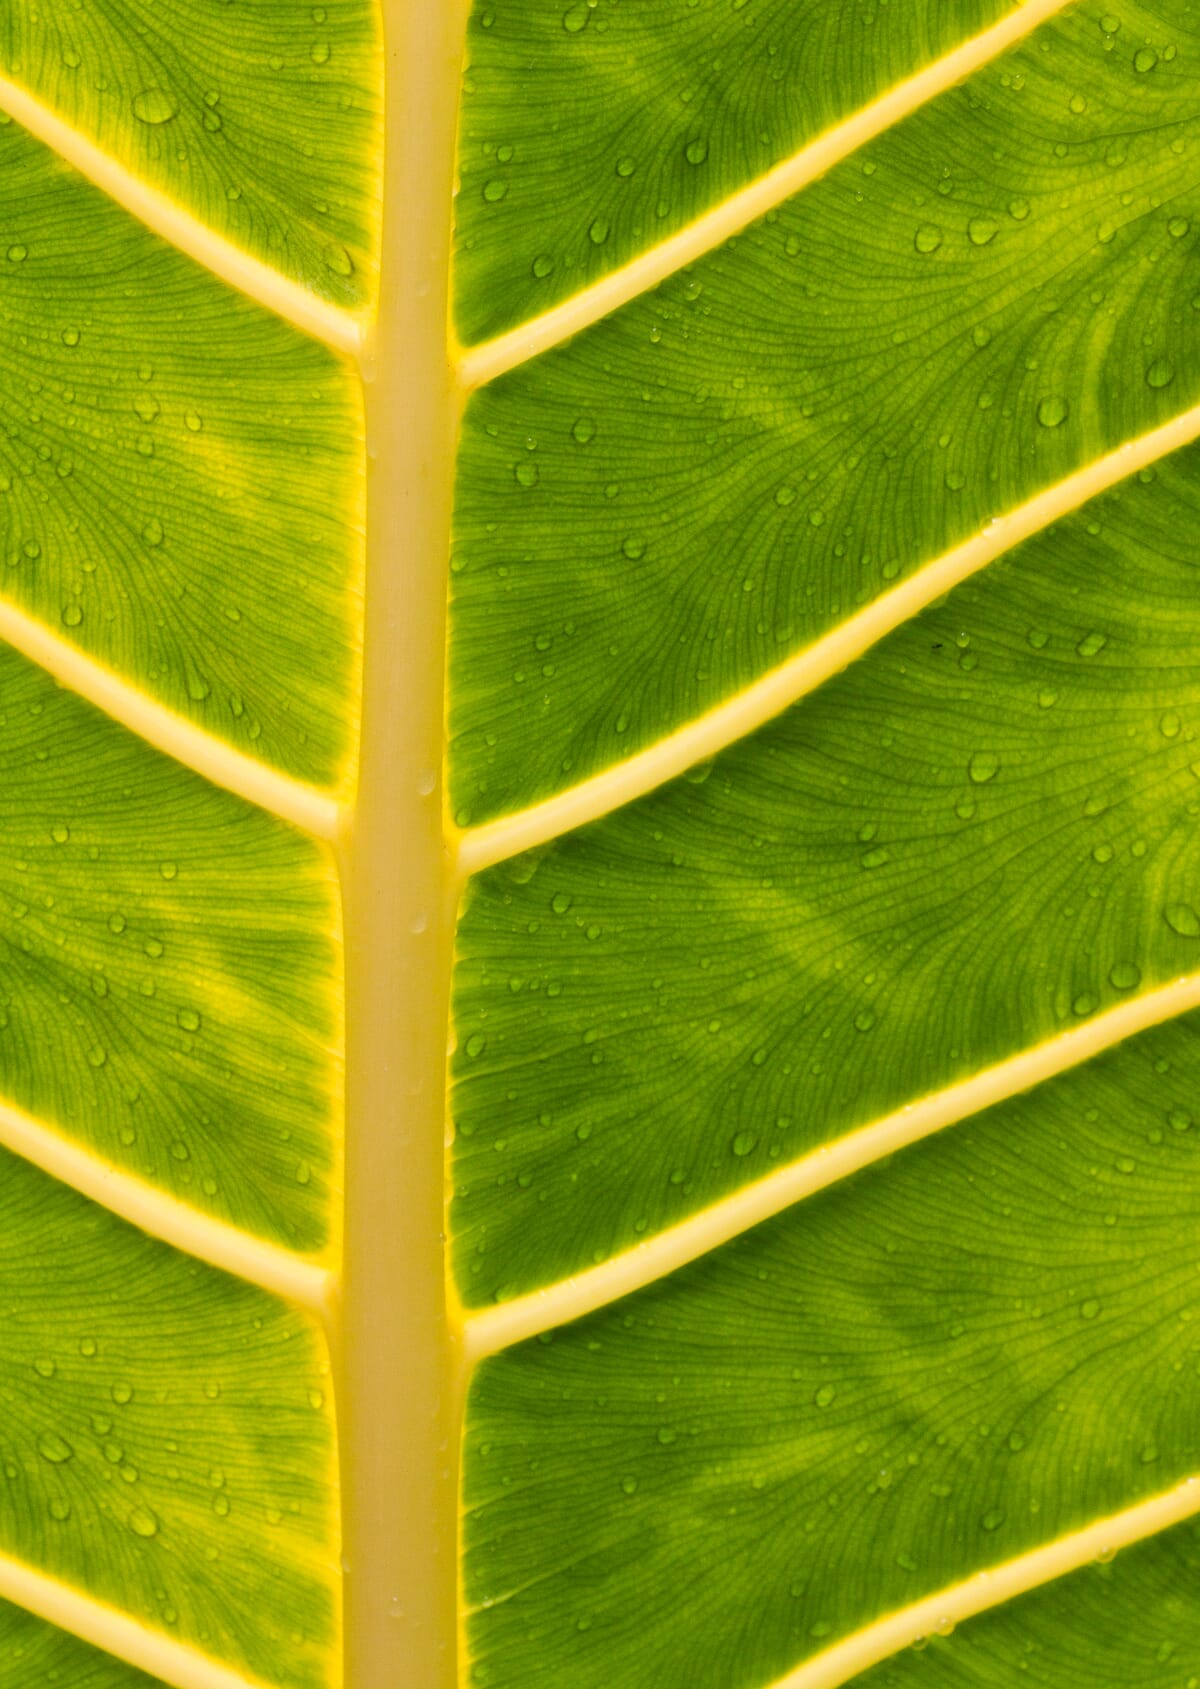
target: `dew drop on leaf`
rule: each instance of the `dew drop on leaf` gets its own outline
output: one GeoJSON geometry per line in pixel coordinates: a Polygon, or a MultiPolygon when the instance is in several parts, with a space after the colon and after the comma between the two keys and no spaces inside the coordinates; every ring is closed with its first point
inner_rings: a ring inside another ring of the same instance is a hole
{"type": "Polygon", "coordinates": [[[1178,935],[1191,938],[1200,937],[1200,916],[1192,905],[1182,902],[1168,904],[1164,911],[1164,918],[1168,926],[1178,935]]]}
{"type": "Polygon", "coordinates": [[[137,93],[133,100],[133,113],[140,122],[152,126],[162,125],[175,117],[179,108],[177,102],[169,92],[157,87],[150,87],[137,93]]]}
{"type": "Polygon", "coordinates": [[[1066,419],[1069,413],[1069,402],[1060,395],[1047,395],[1040,400],[1037,409],[1037,420],[1041,426],[1050,429],[1060,426],[1066,419]]]}

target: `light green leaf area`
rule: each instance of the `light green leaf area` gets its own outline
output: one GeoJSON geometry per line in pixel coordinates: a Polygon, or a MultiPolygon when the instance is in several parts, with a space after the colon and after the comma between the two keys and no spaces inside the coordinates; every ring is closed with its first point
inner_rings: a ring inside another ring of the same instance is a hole
{"type": "Polygon", "coordinates": [[[934,1634],[924,1649],[912,1650],[854,1679],[856,1689],[1008,1689],[1022,1683],[1055,1689],[1190,1689],[1200,1682],[1200,1616],[1194,1594],[1200,1574],[1200,1541],[1195,1523],[1189,1523],[1120,1553],[1114,1562],[1099,1563],[966,1624],[948,1638],[934,1634]]]}
{"type": "MultiPolygon", "coordinates": [[[[265,1294],[154,1241],[17,1159],[0,1153],[0,1402],[0,1551],[247,1672],[290,1689],[314,1689],[334,1681],[336,1512],[327,1357],[314,1322],[265,1294]]],[[[130,1684],[127,1674],[96,1682],[130,1684]]]]}
{"type": "Polygon", "coordinates": [[[159,1680],[150,1678],[18,1608],[0,1602],[0,1689],[162,1689],[159,1680]]]}
{"type": "Polygon", "coordinates": [[[1090,0],[885,135],[732,241],[563,346],[499,379],[473,397],[464,422],[452,595],[452,806],[464,826],[537,800],[645,747],[760,676],[1001,513],[1200,396],[1194,249],[1200,223],[1200,43],[1179,0],[1123,5],[1116,35],[1101,27],[1112,8],[1090,0]]]}
{"type": "Polygon", "coordinates": [[[468,891],[458,940],[454,1227],[458,1277],[472,1304],[512,1295],[592,1264],[825,1143],[1196,966],[1200,955],[1198,583],[1192,540],[1200,521],[1200,451],[1192,447],[1115,489],[958,588],[781,717],[705,766],[591,826],[479,877],[468,891]]]}
{"type": "Polygon", "coordinates": [[[28,90],[127,169],[174,198],[213,230],[325,298],[343,305],[359,304],[372,293],[377,262],[381,94],[377,7],[368,0],[328,0],[319,8],[298,0],[93,0],[86,6],[50,3],[7,7],[0,23],[0,72],[28,90]]]}
{"type": "Polygon", "coordinates": [[[0,1097],[197,1207],[299,1249],[320,1249],[329,1236],[331,1201],[340,1184],[340,921],[332,863],[322,846],[158,754],[9,651],[0,650],[0,1097]]]}
{"type": "Polygon", "coordinates": [[[957,0],[920,9],[873,0],[845,7],[820,0],[706,0],[684,6],[673,0],[478,0],[470,20],[461,123],[456,277],[458,330],[467,343],[498,333],[589,284],[668,235],[906,77],[1012,10],[1012,0],[957,0]]]}
{"type": "MultiPolygon", "coordinates": [[[[471,1389],[465,1483],[466,1595],[477,1685],[594,1689],[652,1681],[666,1689],[736,1689],[767,1684],[873,1619],[1162,1490],[1198,1469],[1195,1227],[1200,1219],[1200,1133],[1168,1122],[1167,1106],[1195,1095],[1200,1023],[1194,1016],[1166,1025],[829,1189],[611,1308],[484,1362],[471,1389]]],[[[1154,1689],[1185,1681],[1163,1670],[1154,1689]]]]}
{"type": "Polygon", "coordinates": [[[0,336],[5,358],[0,385],[0,594],[155,699],[255,757],[305,779],[330,784],[345,778],[352,748],[358,665],[363,463],[360,395],[350,366],[168,248],[13,124],[0,128],[0,336]]]}

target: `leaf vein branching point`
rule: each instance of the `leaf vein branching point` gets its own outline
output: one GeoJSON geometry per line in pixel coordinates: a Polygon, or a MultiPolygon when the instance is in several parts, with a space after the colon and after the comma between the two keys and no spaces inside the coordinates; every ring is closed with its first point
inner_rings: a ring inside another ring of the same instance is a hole
{"type": "Polygon", "coordinates": [[[327,302],[213,231],[168,196],[137,177],[18,84],[0,76],[0,109],[159,237],[237,291],[305,333],[346,356],[359,357],[365,340],[364,323],[356,316],[327,302]]]}
{"type": "Polygon", "coordinates": [[[681,1222],[585,1271],[497,1306],[464,1314],[464,1350],[470,1363],[605,1307],[646,1287],[803,1200],[913,1144],[1077,1066],[1149,1028],[1200,1006],[1200,974],[1188,975],[1113,1008],[938,1092],[934,1092],[809,1153],[786,1167],[719,1200],[681,1222]]]}
{"type": "Polygon", "coordinates": [[[324,1317],[332,1296],[333,1276],[322,1264],[294,1253],[193,1208],[164,1191],[108,1163],[101,1156],[73,1142],[9,1104],[0,1102],[0,1144],[146,1233],[199,1260],[324,1317]]]}
{"type": "Polygon", "coordinates": [[[260,1679],[251,1677],[149,1627],[134,1618],[22,1562],[0,1555],[0,1597],[14,1604],[175,1689],[267,1689],[260,1679]]]}
{"type": "Polygon", "coordinates": [[[641,797],[734,744],[825,683],[930,604],[1011,550],[1131,475],[1200,438],[1200,406],[1195,406],[1155,429],[1098,458],[1015,509],[993,519],[982,530],[914,571],[906,580],[736,694],[640,752],[539,803],[458,834],[457,859],[461,875],[473,874],[589,823],[641,797]]]}
{"type": "Polygon", "coordinates": [[[58,681],[149,744],[210,781],[319,839],[332,840],[338,835],[343,813],[336,797],[279,772],[245,754],[151,698],[103,664],[90,657],[14,606],[0,602],[0,637],[58,681]]]}
{"type": "Polygon", "coordinates": [[[1170,1490],[996,1566],[878,1620],[832,1646],[777,1681],[770,1689],[834,1689],[920,1640],[1078,1570],[1092,1562],[1152,1536],[1200,1512],[1200,1479],[1192,1476],[1170,1490]]]}
{"type": "Polygon", "coordinates": [[[835,165],[1009,48],[1037,26],[1064,9],[1070,0],[1024,0],[1007,17],[908,78],[694,220],[689,225],[554,308],[481,345],[457,352],[459,383],[468,391],[487,383],[579,333],[734,236],[751,223],[828,172],[835,165]]]}

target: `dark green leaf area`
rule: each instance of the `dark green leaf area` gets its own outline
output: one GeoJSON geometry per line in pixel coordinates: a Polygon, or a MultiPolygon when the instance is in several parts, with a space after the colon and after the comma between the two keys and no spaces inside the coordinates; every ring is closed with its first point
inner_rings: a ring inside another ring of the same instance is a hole
{"type": "Polygon", "coordinates": [[[740,188],[813,138],[1012,9],[1012,0],[948,0],[921,9],[877,2],[838,7],[819,0],[561,0],[479,0],[471,18],[462,110],[456,277],[458,330],[468,343],[499,333],[603,276],[740,188]]]}
{"type": "Polygon", "coordinates": [[[5,1603],[0,1605],[0,1689],[162,1689],[161,1683],[26,1612],[5,1603]]]}
{"type": "Polygon", "coordinates": [[[922,110],[740,236],[562,347],[501,378],[471,400],[463,434],[452,595],[452,775],[455,816],[466,826],[540,799],[640,750],[760,677],[1000,514],[1200,397],[1200,321],[1194,250],[1200,231],[1200,29],[1181,0],[1160,0],[1126,8],[1118,36],[1099,28],[1107,7],[1089,3],[1056,18],[1014,53],[922,110]],[[1137,68],[1135,43],[1158,41],[1151,70],[1137,68]]]}
{"type": "Polygon", "coordinates": [[[377,263],[379,74],[378,8],[369,0],[327,0],[319,7],[292,0],[89,0],[86,4],[7,5],[0,16],[0,70],[28,88],[76,130],[128,169],[180,203],[210,228],[324,298],[349,307],[370,298],[377,263]]]}
{"type": "Polygon", "coordinates": [[[1052,1689],[1195,1689],[1200,1679],[1200,1609],[1195,1598],[1200,1576],[1200,1528],[1189,1522],[1119,1553],[1115,1561],[1098,1563],[968,1622],[947,1638],[934,1634],[925,1648],[910,1650],[853,1679],[856,1689],[1011,1689],[1019,1683],[1052,1689]]]}
{"type": "Polygon", "coordinates": [[[320,845],[181,767],[64,690],[10,649],[0,649],[0,1102],[13,1104],[126,1170],[211,1213],[292,1247],[316,1250],[327,1238],[330,1183],[336,1184],[335,1077],[329,1051],[337,1036],[338,909],[331,865],[320,845]]]}
{"type": "Polygon", "coordinates": [[[902,627],[823,688],[709,764],[546,849],[482,874],[468,892],[459,932],[453,1224],[459,1283],[474,1305],[530,1289],[593,1264],[821,1145],[1196,967],[1200,956],[1200,581],[1192,539],[1200,524],[1200,451],[1191,448],[1065,520],[902,627]]]}
{"type": "Polygon", "coordinates": [[[308,1317],[126,1225],[22,1161],[0,1151],[0,1550],[180,1640],[287,1689],[316,1689],[326,1681],[326,1657],[336,1621],[329,1584],[329,1562],[335,1550],[331,1412],[323,1343],[308,1317]]]}
{"type": "Polygon", "coordinates": [[[155,699],[251,756],[313,782],[335,784],[344,774],[354,723],[361,551],[361,404],[351,366],[169,248],[15,125],[0,131],[0,595],[155,699]]]}
{"type": "Polygon", "coordinates": [[[1171,1486],[1200,1463],[1196,1394],[1200,1355],[1194,1238],[1200,1217],[1200,1131],[1169,1124],[1163,1103],[1195,1096],[1200,1073],[1200,1022],[1195,1017],[1166,1026],[822,1193],[668,1278],[592,1317],[485,1362],[471,1393],[466,1460],[466,1585],[477,1684],[497,1689],[634,1689],[744,1689],[764,1684],[880,1616],[1171,1486]]]}

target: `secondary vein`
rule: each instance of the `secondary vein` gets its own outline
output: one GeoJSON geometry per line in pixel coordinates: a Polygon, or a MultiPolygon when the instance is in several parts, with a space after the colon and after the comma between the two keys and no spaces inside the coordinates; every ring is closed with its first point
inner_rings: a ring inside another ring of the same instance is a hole
{"type": "Polygon", "coordinates": [[[485,343],[456,353],[459,382],[467,391],[484,384],[570,338],[740,232],[746,226],[829,171],[837,163],[1009,48],[1035,27],[1064,9],[1069,0],[1024,0],[1008,16],[902,82],[694,220],[689,225],[554,308],[485,343]]]}
{"type": "Polygon", "coordinates": [[[251,1677],[153,1629],[121,1611],[16,1559],[0,1554],[0,1596],[175,1689],[266,1689],[259,1679],[251,1677]]]}
{"type": "Polygon", "coordinates": [[[106,1161],[102,1156],[74,1142],[10,1104],[0,1100],[0,1144],[151,1235],[192,1256],[324,1317],[333,1291],[333,1276],[321,1263],[296,1254],[202,1212],[106,1161]]]}
{"type": "Polygon", "coordinates": [[[315,339],[350,357],[360,356],[366,333],[362,319],[325,301],[211,230],[167,195],[143,181],[18,84],[0,76],[0,109],[82,174],[102,192],[165,241],[207,269],[226,284],[315,339]]]}
{"type": "Polygon", "coordinates": [[[934,601],[1012,549],[1130,476],[1200,437],[1199,404],[1148,433],[1127,442],[987,524],[983,530],[915,570],[906,580],[742,690],[642,751],[541,802],[457,834],[457,858],[460,874],[470,875],[584,825],[644,795],[751,733],[824,683],[934,601]]]}
{"type": "Polygon", "coordinates": [[[494,1307],[464,1313],[464,1349],[470,1364],[635,1293],[782,1211],[894,1153],[1077,1066],[1153,1026],[1200,1007],[1200,974],[1193,973],[1117,1006],[940,1091],[929,1094],[806,1155],[787,1166],[722,1198],[681,1222],[587,1270],[494,1307]]]}
{"type": "Polygon", "coordinates": [[[141,692],[138,688],[14,606],[0,601],[0,637],[58,681],[150,744],[207,779],[318,838],[331,841],[338,833],[342,811],[335,797],[257,761],[141,692]]]}
{"type": "Polygon", "coordinates": [[[864,1671],[918,1641],[1073,1572],[1099,1558],[1154,1535],[1200,1512],[1200,1478],[1190,1476],[1176,1487],[998,1565],[880,1619],[845,1638],[778,1680],[770,1689],[836,1689],[864,1671]]]}

